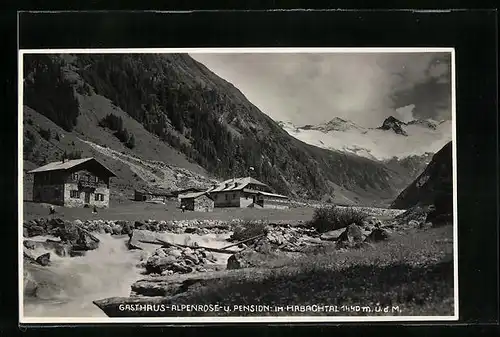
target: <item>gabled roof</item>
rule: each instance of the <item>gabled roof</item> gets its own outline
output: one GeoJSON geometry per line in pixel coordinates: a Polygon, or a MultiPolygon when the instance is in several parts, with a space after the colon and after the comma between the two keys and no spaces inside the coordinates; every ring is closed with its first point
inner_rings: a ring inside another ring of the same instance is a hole
{"type": "Polygon", "coordinates": [[[30,171],[27,173],[35,173],[51,171],[66,170],[71,169],[75,167],[91,161],[94,161],[101,166],[108,172],[110,176],[117,176],[113,172],[101,163],[92,157],[88,158],[76,159],[72,160],[60,161],[52,162],[40,167],[30,171]]]}
{"type": "Polygon", "coordinates": [[[215,192],[232,191],[236,191],[241,190],[247,186],[247,185],[252,184],[268,187],[267,185],[251,177],[246,177],[242,178],[236,178],[227,180],[221,183],[214,187],[210,188],[207,192],[213,193],[215,192]]]}
{"type": "Polygon", "coordinates": [[[206,192],[197,192],[195,193],[190,193],[179,195],[178,197],[181,199],[197,198],[203,195],[206,195],[206,192]]]}
{"type": "Polygon", "coordinates": [[[283,195],[267,192],[260,191],[249,189],[244,189],[243,192],[258,194],[266,196],[274,197],[279,198],[284,198],[288,199],[289,197],[283,195]]]}

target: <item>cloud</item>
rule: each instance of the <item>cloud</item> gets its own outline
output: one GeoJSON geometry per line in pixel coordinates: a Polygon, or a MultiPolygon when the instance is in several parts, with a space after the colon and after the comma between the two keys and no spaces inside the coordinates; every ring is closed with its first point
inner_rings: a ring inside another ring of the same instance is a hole
{"type": "Polygon", "coordinates": [[[397,108],[396,111],[396,116],[393,116],[404,122],[408,122],[414,120],[414,116],[413,112],[415,108],[415,104],[410,104],[410,105],[403,107],[397,108]]]}
{"type": "Polygon", "coordinates": [[[385,53],[381,54],[369,53],[325,53],[321,54],[303,53],[292,54],[286,53],[259,54],[240,53],[236,54],[190,54],[194,58],[205,65],[215,73],[233,84],[243,92],[250,101],[275,120],[287,120],[299,125],[323,123],[335,117],[346,118],[365,126],[379,126],[385,117],[397,114],[396,109],[414,104],[413,114],[417,117],[436,118],[450,118],[451,89],[450,84],[450,61],[447,55],[431,53],[385,53]]]}

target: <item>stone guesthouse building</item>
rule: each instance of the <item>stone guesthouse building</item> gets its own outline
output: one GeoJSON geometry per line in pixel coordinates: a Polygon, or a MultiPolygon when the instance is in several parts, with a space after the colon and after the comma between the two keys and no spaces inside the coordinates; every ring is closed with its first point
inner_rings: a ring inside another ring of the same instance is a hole
{"type": "Polygon", "coordinates": [[[274,194],[269,186],[251,177],[244,177],[227,180],[216,186],[206,191],[214,201],[214,207],[237,207],[244,208],[248,207],[261,208],[265,208],[284,209],[289,208],[289,197],[275,193],[274,194]]]}
{"type": "Polygon", "coordinates": [[[196,192],[194,193],[190,193],[179,195],[180,207],[186,210],[197,211],[201,211],[208,212],[213,210],[214,206],[214,202],[211,196],[206,192],[196,192]]]}
{"type": "Polygon", "coordinates": [[[82,158],[84,159],[67,160],[52,162],[43,166],[28,172],[34,174],[33,193],[33,201],[38,202],[42,202],[69,207],[75,207],[94,206],[102,208],[109,208],[110,184],[110,178],[117,176],[114,173],[94,158],[82,158]]]}

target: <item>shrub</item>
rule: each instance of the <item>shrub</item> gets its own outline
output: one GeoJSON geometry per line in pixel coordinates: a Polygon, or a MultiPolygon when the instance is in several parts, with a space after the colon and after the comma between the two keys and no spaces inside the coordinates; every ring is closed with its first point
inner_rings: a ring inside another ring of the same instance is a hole
{"type": "Polygon", "coordinates": [[[123,127],[123,121],[121,117],[116,116],[112,114],[108,114],[99,122],[99,126],[104,127],[106,127],[114,131],[120,131],[123,127]]]}
{"type": "Polygon", "coordinates": [[[23,152],[28,153],[32,153],[33,149],[37,143],[37,141],[34,134],[29,130],[27,130],[26,133],[26,135],[23,140],[23,152]]]}
{"type": "Polygon", "coordinates": [[[29,119],[28,117],[27,122],[29,125],[33,125],[33,121],[30,117],[29,119]]]}
{"type": "Polygon", "coordinates": [[[350,207],[342,208],[334,206],[326,206],[315,210],[313,217],[310,223],[311,226],[321,233],[346,227],[353,223],[359,226],[362,226],[364,221],[368,215],[360,211],[350,207]]]}
{"type": "Polygon", "coordinates": [[[133,149],[135,146],[135,138],[133,134],[131,134],[128,140],[125,144],[128,148],[133,149]]]}
{"type": "Polygon", "coordinates": [[[236,226],[233,233],[230,238],[230,241],[241,241],[263,234],[267,234],[267,227],[264,222],[252,221],[247,221],[242,224],[236,226]]]}
{"type": "Polygon", "coordinates": [[[51,131],[50,129],[46,129],[40,128],[38,131],[41,137],[46,140],[49,141],[51,137],[51,131]]]}

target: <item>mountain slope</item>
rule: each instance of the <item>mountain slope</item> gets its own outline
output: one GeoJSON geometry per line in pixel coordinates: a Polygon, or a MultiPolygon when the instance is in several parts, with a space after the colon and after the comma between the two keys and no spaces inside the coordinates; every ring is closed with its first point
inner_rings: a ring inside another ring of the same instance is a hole
{"type": "Polygon", "coordinates": [[[420,176],[402,192],[392,203],[391,207],[398,209],[405,209],[419,205],[433,205],[440,204],[440,207],[451,210],[452,204],[453,189],[452,170],[452,143],[450,142],[434,155],[431,162],[420,176]]]}
{"type": "MultiPolygon", "coordinates": [[[[302,142],[292,137],[270,118],[249,102],[239,90],[187,55],[179,54],[153,55],[90,55],[29,55],[25,61],[25,104],[64,128],[67,133],[75,134],[99,145],[103,144],[119,152],[130,152],[143,159],[157,160],[222,179],[253,174],[258,179],[269,184],[277,192],[304,199],[319,199],[325,195],[335,195],[334,200],[349,203],[376,204],[393,198],[411,180],[382,163],[350,154],[318,148],[302,142]],[[97,126],[109,113],[122,117],[124,127],[136,137],[135,146],[131,150],[116,138],[110,130],[97,126]],[[161,149],[151,154],[153,148],[161,149]]],[[[96,152],[100,148],[89,146],[96,152]]]]}
{"type": "Polygon", "coordinates": [[[309,125],[298,127],[289,122],[281,122],[280,126],[292,136],[309,144],[324,148],[351,153],[375,160],[385,161],[394,158],[404,158],[410,156],[418,156],[436,152],[451,140],[451,121],[445,121],[440,123],[429,120],[415,120],[408,123],[404,123],[391,116],[384,120],[379,128],[367,128],[357,125],[351,121],[345,120],[337,117],[326,123],[317,126],[309,125]]]}
{"type": "MultiPolygon", "coordinates": [[[[210,186],[212,181],[206,171],[197,165],[190,163],[181,155],[177,153],[147,132],[141,132],[142,127],[135,129],[134,124],[139,124],[131,119],[124,122],[128,129],[134,132],[137,140],[135,149],[128,149],[106,130],[91,122],[82,122],[78,124],[75,131],[69,132],[60,127],[50,120],[29,107],[25,106],[24,111],[23,131],[24,135],[23,154],[23,171],[26,172],[47,162],[61,160],[64,153],[86,157],[92,156],[96,158],[116,173],[118,177],[111,179],[111,196],[113,200],[130,199],[133,195],[133,188],[143,188],[149,186],[156,186],[168,189],[180,189],[193,186],[210,186]],[[167,158],[176,165],[163,163],[160,158],[167,158]],[[51,134],[48,138],[41,137],[44,130],[51,134]]],[[[32,175],[26,173],[23,178],[24,200],[32,200],[32,175]]],[[[89,119],[94,115],[83,108],[78,117],[82,120],[89,119]]],[[[94,99],[101,100],[97,95],[94,99]]]]}

